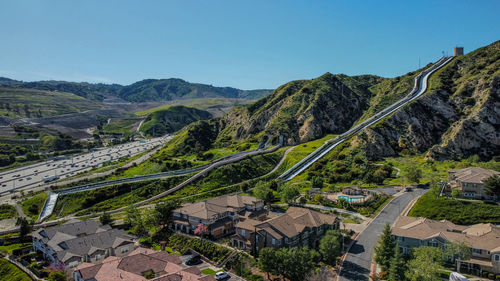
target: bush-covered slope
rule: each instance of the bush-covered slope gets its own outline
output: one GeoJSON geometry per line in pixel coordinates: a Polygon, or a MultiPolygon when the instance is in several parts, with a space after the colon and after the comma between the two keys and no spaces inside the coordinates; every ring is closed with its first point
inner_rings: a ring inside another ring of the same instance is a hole
{"type": "Polygon", "coordinates": [[[368,129],[359,137],[354,140],[354,144],[359,144],[366,149],[368,157],[375,158],[398,155],[397,153],[428,152],[428,157],[436,159],[457,159],[478,155],[482,160],[487,160],[500,153],[500,80],[500,40],[488,46],[479,49],[466,55],[455,58],[451,63],[435,73],[430,79],[430,86],[425,96],[413,102],[374,127],[368,129]]]}
{"type": "Polygon", "coordinates": [[[148,135],[155,136],[159,136],[177,131],[181,129],[185,126],[193,122],[200,120],[205,120],[211,118],[211,114],[209,112],[190,107],[180,106],[172,106],[167,108],[150,113],[146,118],[140,129],[140,130],[148,135]]]}
{"type": "Polygon", "coordinates": [[[250,106],[237,108],[224,118],[226,125],[220,138],[229,138],[242,139],[261,134],[283,135],[288,143],[292,144],[312,140],[330,133],[340,133],[350,128],[368,106],[371,94],[368,88],[384,79],[376,76],[361,76],[351,77],[344,75],[334,75],[327,73],[322,76],[311,80],[292,81],[280,87],[267,97],[258,101],[250,106]]]}
{"type": "Polygon", "coordinates": [[[216,87],[209,85],[194,83],[190,83],[181,79],[172,78],[170,79],[148,79],[140,81],[124,87],[119,92],[119,97],[125,100],[134,102],[151,101],[166,101],[179,99],[196,98],[211,98],[218,97],[252,99],[257,99],[267,95],[272,91],[268,90],[241,90],[229,87],[216,87]]]}

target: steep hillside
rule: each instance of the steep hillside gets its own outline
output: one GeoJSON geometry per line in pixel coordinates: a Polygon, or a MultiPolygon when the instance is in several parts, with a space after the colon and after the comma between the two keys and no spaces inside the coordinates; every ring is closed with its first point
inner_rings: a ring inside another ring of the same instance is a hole
{"type": "Polygon", "coordinates": [[[368,129],[352,142],[366,149],[367,156],[373,159],[382,157],[415,152],[428,152],[427,156],[436,159],[458,159],[477,154],[482,160],[487,160],[500,153],[500,41],[497,42],[455,59],[445,67],[434,74],[430,80],[430,87],[426,95],[400,110],[373,128],[368,129]]]}
{"type": "Polygon", "coordinates": [[[16,88],[0,87],[0,116],[6,116],[11,118],[15,118],[32,117],[30,118],[53,116],[63,114],[80,112],[93,109],[98,109],[102,107],[101,105],[70,93],[16,88]]]}
{"type": "Polygon", "coordinates": [[[220,97],[231,98],[254,99],[258,99],[267,95],[272,91],[268,90],[241,90],[229,87],[216,87],[209,85],[187,82],[181,79],[171,78],[173,79],[146,79],[124,87],[118,92],[120,98],[131,102],[154,101],[167,101],[179,99],[200,98],[209,98],[220,97]]]}
{"type": "Polygon", "coordinates": [[[318,138],[329,133],[339,133],[348,129],[362,115],[363,111],[368,108],[371,93],[368,88],[384,79],[376,76],[363,76],[351,77],[344,75],[335,75],[327,73],[322,76],[311,80],[292,81],[280,87],[267,97],[247,107],[240,107],[234,110],[224,118],[226,125],[219,138],[221,140],[229,138],[242,139],[261,134],[284,135],[288,144],[294,144],[318,138]]]}
{"type": "Polygon", "coordinates": [[[190,107],[180,106],[170,106],[170,107],[160,110],[155,111],[149,114],[140,128],[141,131],[150,136],[160,136],[168,133],[172,133],[181,129],[185,126],[193,122],[200,120],[205,120],[211,118],[211,114],[209,112],[190,107]]]}

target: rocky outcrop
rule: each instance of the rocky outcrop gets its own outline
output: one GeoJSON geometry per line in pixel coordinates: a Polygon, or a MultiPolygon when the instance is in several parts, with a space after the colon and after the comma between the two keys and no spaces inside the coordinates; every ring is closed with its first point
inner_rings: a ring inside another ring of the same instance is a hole
{"type": "Polygon", "coordinates": [[[441,71],[437,72],[431,81],[429,93],[400,110],[376,126],[368,129],[353,140],[353,144],[365,147],[368,157],[375,159],[410,152],[426,153],[427,157],[440,160],[447,159],[459,159],[477,155],[485,161],[500,153],[500,42],[495,42],[489,46],[455,59],[441,71]]]}
{"type": "Polygon", "coordinates": [[[315,139],[330,133],[340,133],[348,130],[368,106],[371,93],[367,88],[383,78],[366,79],[341,75],[333,75],[328,73],[318,78],[310,80],[294,81],[284,85],[274,91],[271,95],[251,106],[235,110],[225,117],[227,125],[226,133],[237,139],[242,139],[260,134],[283,135],[289,144],[295,144],[315,139]]]}

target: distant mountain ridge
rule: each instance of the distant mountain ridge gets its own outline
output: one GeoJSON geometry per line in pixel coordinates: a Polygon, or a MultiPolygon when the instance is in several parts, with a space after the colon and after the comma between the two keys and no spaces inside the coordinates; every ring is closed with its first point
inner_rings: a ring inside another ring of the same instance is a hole
{"type": "Polygon", "coordinates": [[[118,97],[124,100],[131,102],[167,101],[180,99],[195,98],[214,98],[218,97],[229,98],[237,98],[253,100],[261,98],[271,93],[272,90],[263,89],[259,90],[242,90],[230,87],[217,87],[210,85],[195,83],[191,83],[178,78],[162,79],[147,79],[125,86],[117,84],[90,83],[84,82],[46,81],[24,82],[3,77],[0,77],[0,86],[17,88],[43,90],[46,91],[56,91],[72,93],[90,100],[97,101],[101,101],[108,97],[118,97]]]}

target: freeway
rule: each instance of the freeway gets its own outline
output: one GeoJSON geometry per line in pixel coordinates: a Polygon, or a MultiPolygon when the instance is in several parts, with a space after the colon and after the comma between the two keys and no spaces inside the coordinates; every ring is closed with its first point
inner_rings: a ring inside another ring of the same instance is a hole
{"type": "Polygon", "coordinates": [[[165,143],[172,137],[170,136],[132,142],[125,144],[98,149],[92,152],[71,157],[61,157],[57,159],[9,170],[0,173],[0,194],[12,192],[16,190],[36,187],[42,184],[61,179],[98,167],[109,161],[115,161],[124,157],[130,157],[165,143]]]}
{"type": "Polygon", "coordinates": [[[453,57],[443,57],[430,67],[419,74],[415,79],[415,84],[412,90],[408,95],[350,129],[346,132],[333,139],[328,140],[319,148],[308,155],[288,170],[278,177],[279,179],[287,181],[290,180],[312,165],[312,164],[332,150],[333,148],[346,141],[366,128],[367,128],[378,122],[412,101],[420,97],[427,89],[427,85],[428,79],[433,73],[453,59],[453,57]]]}
{"type": "Polygon", "coordinates": [[[279,145],[267,148],[270,144],[268,140],[266,143],[261,143],[258,149],[235,153],[225,157],[215,160],[210,163],[205,165],[187,169],[170,171],[161,173],[144,175],[89,184],[61,189],[50,192],[48,199],[45,204],[39,217],[38,222],[43,221],[51,215],[55,207],[59,195],[75,193],[86,191],[103,187],[127,183],[135,182],[158,179],[173,176],[184,175],[199,172],[173,188],[166,191],[143,201],[139,202],[133,205],[140,205],[154,201],[180,189],[206,175],[220,166],[236,162],[246,159],[247,157],[276,151],[280,147],[279,145]]]}

